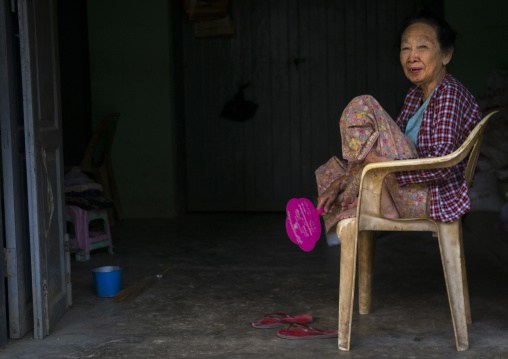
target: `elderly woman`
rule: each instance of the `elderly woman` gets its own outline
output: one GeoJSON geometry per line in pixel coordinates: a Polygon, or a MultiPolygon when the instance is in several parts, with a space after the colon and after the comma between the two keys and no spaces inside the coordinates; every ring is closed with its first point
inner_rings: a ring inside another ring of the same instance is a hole
{"type": "MultiPolygon", "coordinates": [[[[431,13],[421,13],[404,21],[400,33],[400,61],[406,77],[415,85],[408,92],[401,112],[394,122],[372,96],[360,96],[352,100],[343,112],[340,122],[343,156],[347,163],[343,163],[335,157],[319,168],[316,172],[319,194],[317,208],[324,208],[326,231],[331,233],[339,220],[356,216],[357,198],[362,169],[368,163],[402,159],[440,157],[457,150],[481,118],[479,107],[470,92],[456,79],[447,73],[446,67],[451,60],[454,48],[455,33],[445,21],[431,13]]],[[[401,172],[387,176],[384,182],[381,201],[381,213],[388,218],[429,218],[450,223],[462,216],[471,208],[464,174],[466,165],[464,161],[453,168],[407,172],[401,172]]]]}

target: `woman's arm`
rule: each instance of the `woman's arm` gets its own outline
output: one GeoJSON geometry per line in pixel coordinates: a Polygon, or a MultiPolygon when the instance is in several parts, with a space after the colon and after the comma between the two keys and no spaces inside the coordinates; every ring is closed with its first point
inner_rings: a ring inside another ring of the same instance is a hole
{"type": "MultiPolygon", "coordinates": [[[[463,96],[453,88],[444,88],[440,93],[433,105],[432,120],[425,123],[424,133],[419,139],[421,146],[427,149],[426,153],[424,158],[442,157],[455,151],[461,144],[474,127],[480,118],[476,105],[463,96]]],[[[401,172],[397,174],[397,180],[400,185],[412,183],[439,183],[454,177],[462,175],[460,170],[456,167],[431,170],[426,170],[406,172],[401,172]]]]}

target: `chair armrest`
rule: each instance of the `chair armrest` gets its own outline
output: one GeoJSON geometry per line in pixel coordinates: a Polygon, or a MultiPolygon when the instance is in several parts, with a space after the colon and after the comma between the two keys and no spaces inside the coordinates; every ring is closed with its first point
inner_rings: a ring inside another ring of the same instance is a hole
{"type": "Polygon", "coordinates": [[[364,169],[362,175],[359,195],[358,210],[357,216],[364,214],[368,214],[377,217],[382,217],[381,212],[381,192],[384,179],[388,174],[396,172],[435,169],[449,167],[459,162],[459,157],[453,156],[455,152],[447,156],[435,158],[417,159],[392,161],[375,163],[367,165],[364,169]]]}
{"type": "Polygon", "coordinates": [[[362,178],[370,171],[371,171],[377,174],[384,174],[385,176],[390,173],[397,172],[423,170],[445,168],[454,166],[461,162],[469,153],[468,149],[461,146],[459,149],[448,155],[440,157],[418,159],[400,160],[384,162],[372,163],[366,166],[363,171],[362,178]]]}
{"type": "Polygon", "coordinates": [[[370,164],[365,167],[362,174],[361,185],[360,191],[364,189],[381,193],[381,189],[382,183],[387,174],[396,172],[424,170],[444,168],[451,167],[457,164],[464,159],[468,152],[464,151],[460,153],[460,149],[444,157],[418,159],[402,160],[374,163],[370,164]]]}

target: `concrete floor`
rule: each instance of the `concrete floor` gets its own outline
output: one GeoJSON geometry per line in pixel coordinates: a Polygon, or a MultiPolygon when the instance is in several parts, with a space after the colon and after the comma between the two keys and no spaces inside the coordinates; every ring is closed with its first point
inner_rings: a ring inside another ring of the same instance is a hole
{"type": "Polygon", "coordinates": [[[466,215],[464,229],[473,322],[469,327],[470,351],[455,352],[455,342],[437,241],[428,234],[388,232],[378,237],[372,314],[359,316],[356,304],[352,327],[351,352],[338,352],[336,339],[294,341],[277,338],[275,329],[253,329],[250,323],[268,313],[312,314],[315,318],[313,326],[325,330],[335,330],[337,326],[339,263],[340,246],[329,247],[323,237],[312,252],[303,252],[287,238],[284,224],[285,214],[198,214],[174,220],[127,220],[112,227],[116,254],[112,256],[102,249],[92,252],[90,262],[72,262],[73,305],[45,340],[34,340],[31,333],[20,340],[11,341],[0,353],[0,358],[241,358],[462,358],[508,358],[508,232],[498,232],[493,228],[499,214],[477,212],[466,215]],[[106,265],[118,265],[124,268],[123,288],[171,267],[170,274],[146,290],[131,303],[116,303],[110,298],[99,298],[95,296],[91,269],[106,265]]]}

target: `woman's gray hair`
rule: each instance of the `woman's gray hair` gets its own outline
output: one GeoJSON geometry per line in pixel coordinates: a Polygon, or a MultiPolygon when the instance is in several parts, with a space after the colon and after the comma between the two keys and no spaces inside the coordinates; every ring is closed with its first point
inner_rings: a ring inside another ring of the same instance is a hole
{"type": "Polygon", "coordinates": [[[436,31],[438,40],[442,51],[446,52],[454,48],[455,45],[456,33],[446,21],[441,17],[436,14],[430,10],[424,9],[413,15],[405,19],[401,24],[399,32],[399,41],[400,41],[405,30],[411,25],[417,23],[425,23],[433,27],[436,31]]]}

